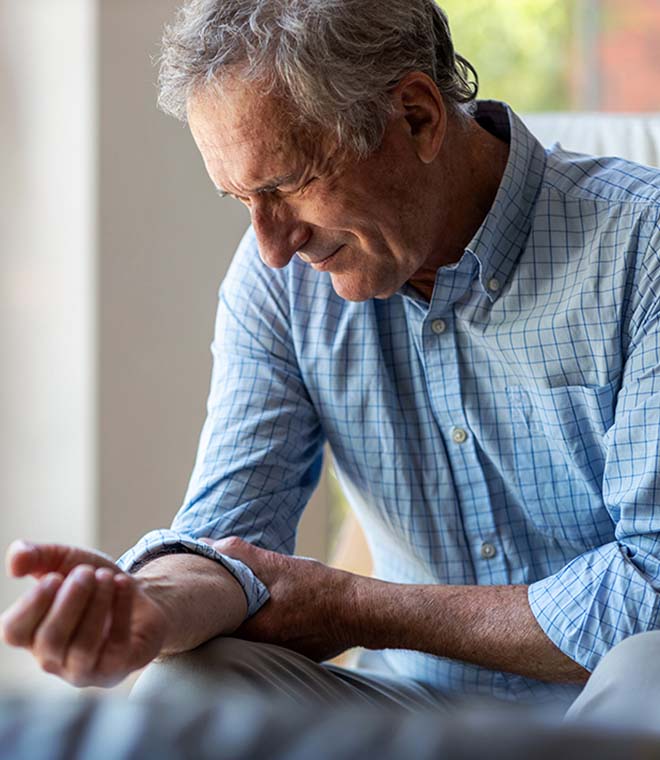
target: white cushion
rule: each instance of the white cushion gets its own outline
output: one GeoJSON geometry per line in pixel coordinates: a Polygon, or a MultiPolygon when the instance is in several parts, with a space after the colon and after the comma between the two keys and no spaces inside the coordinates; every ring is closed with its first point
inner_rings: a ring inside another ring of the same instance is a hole
{"type": "Polygon", "coordinates": [[[572,113],[543,113],[522,115],[523,121],[544,146],[548,147],[557,142],[567,151],[603,156],[618,156],[640,163],[660,168],[660,113],[637,114],[585,113],[574,112],[572,113]]]}

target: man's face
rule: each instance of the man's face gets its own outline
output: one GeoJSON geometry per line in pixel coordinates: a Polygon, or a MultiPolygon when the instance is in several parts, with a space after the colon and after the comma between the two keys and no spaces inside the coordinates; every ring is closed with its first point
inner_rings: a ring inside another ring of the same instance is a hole
{"type": "Polygon", "coordinates": [[[329,140],[296,133],[277,99],[258,95],[238,83],[223,88],[221,96],[211,90],[192,99],[188,111],[189,126],[215,187],[241,200],[250,210],[262,260],[270,267],[283,267],[296,255],[315,269],[329,272],[336,294],[353,302],[375,297],[384,298],[393,294],[422,267],[430,254],[427,224],[421,212],[424,188],[420,178],[421,165],[403,129],[388,128],[382,147],[366,160],[349,159],[339,154],[329,140]]]}

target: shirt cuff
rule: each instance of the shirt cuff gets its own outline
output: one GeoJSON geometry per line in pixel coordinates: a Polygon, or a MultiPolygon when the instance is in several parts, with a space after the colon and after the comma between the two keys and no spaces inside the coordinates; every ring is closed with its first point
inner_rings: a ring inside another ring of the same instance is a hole
{"type": "Polygon", "coordinates": [[[183,533],[167,529],[150,531],[134,546],[123,554],[117,561],[117,565],[127,573],[134,573],[150,561],[163,555],[189,553],[200,555],[216,561],[228,570],[237,581],[245,594],[248,606],[246,618],[256,613],[269,598],[269,593],[266,587],[254,574],[249,567],[239,560],[225,556],[207,544],[183,533]]]}
{"type": "Polygon", "coordinates": [[[617,543],[611,543],[585,554],[578,556],[557,573],[530,585],[528,591],[528,601],[538,623],[553,643],[570,658],[591,672],[606,653],[616,644],[631,635],[657,628],[660,618],[660,596],[628,558],[617,543]]]}

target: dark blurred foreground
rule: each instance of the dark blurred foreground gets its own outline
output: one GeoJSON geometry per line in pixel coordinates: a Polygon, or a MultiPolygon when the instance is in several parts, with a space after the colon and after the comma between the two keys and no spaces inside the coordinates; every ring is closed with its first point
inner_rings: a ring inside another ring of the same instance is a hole
{"type": "Polygon", "coordinates": [[[321,709],[317,706],[296,707],[289,702],[242,697],[213,704],[92,697],[45,699],[10,697],[0,698],[0,756],[1,760],[124,760],[154,757],[164,760],[185,758],[246,760],[256,758],[299,760],[342,760],[346,758],[378,758],[382,760],[420,760],[446,758],[470,760],[523,758],[571,760],[629,758],[640,760],[660,758],[660,720],[657,733],[630,732],[601,725],[563,725],[560,714],[507,705],[493,709],[461,707],[447,713],[411,712],[398,709],[342,706],[336,709],[321,709]]]}

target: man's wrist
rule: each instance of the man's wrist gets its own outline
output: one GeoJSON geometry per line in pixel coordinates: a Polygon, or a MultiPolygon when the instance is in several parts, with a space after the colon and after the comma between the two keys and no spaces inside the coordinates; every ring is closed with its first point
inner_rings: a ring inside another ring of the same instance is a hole
{"type": "Polygon", "coordinates": [[[247,601],[242,587],[226,568],[214,561],[197,554],[167,554],[156,558],[143,566],[135,576],[144,592],[164,610],[169,626],[164,640],[161,656],[187,651],[216,636],[233,633],[241,624],[247,616],[247,601]]]}

